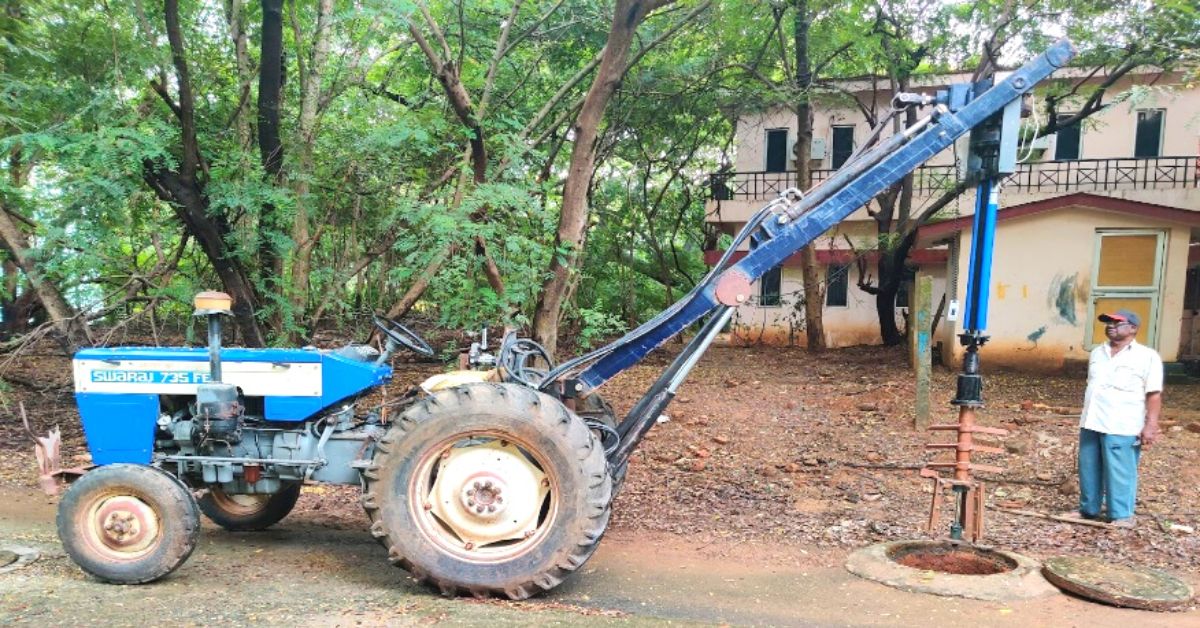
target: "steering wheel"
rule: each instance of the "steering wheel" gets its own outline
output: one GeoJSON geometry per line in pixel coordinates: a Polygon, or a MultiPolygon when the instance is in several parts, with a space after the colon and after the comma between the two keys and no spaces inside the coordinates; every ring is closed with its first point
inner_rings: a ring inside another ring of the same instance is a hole
{"type": "Polygon", "coordinates": [[[532,367],[539,358],[545,363],[548,369],[553,368],[554,364],[547,352],[541,345],[530,339],[517,337],[516,332],[511,332],[503,338],[497,359],[497,365],[506,371],[507,377],[511,380],[535,389],[541,382],[547,371],[532,367]]]}
{"type": "Polygon", "coordinates": [[[429,357],[434,356],[434,351],[427,342],[414,332],[392,319],[378,315],[373,315],[373,323],[379,331],[392,341],[422,356],[429,357]]]}

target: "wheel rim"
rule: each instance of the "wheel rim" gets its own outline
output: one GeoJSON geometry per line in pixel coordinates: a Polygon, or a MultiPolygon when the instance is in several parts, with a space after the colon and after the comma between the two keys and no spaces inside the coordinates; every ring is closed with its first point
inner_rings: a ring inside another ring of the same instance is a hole
{"type": "Polygon", "coordinates": [[[96,500],[84,511],[81,529],[85,532],[85,537],[94,550],[115,561],[130,561],[135,560],[153,551],[161,537],[161,519],[154,507],[136,495],[105,495],[96,500]]]}
{"type": "Polygon", "coordinates": [[[272,495],[258,494],[227,494],[216,488],[211,488],[210,493],[213,502],[224,512],[234,516],[249,516],[261,512],[266,506],[272,495]]]}
{"type": "Polygon", "coordinates": [[[471,433],[453,437],[428,450],[418,462],[417,472],[410,487],[410,503],[421,534],[440,548],[465,560],[491,562],[510,559],[520,555],[538,543],[547,530],[552,528],[557,509],[558,479],[542,456],[528,444],[499,433],[471,433]]]}

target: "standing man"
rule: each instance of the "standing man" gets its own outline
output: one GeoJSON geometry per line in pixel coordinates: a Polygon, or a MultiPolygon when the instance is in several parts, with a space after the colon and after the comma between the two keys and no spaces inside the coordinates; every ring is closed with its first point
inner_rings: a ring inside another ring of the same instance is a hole
{"type": "Polygon", "coordinates": [[[1137,484],[1137,470],[1141,447],[1151,445],[1160,437],[1159,418],[1161,409],[1164,372],[1160,356],[1152,349],[1136,342],[1135,338],[1141,323],[1139,315],[1128,310],[1120,309],[1113,313],[1099,315],[1098,320],[1104,323],[1108,342],[1094,348],[1089,357],[1088,379],[1081,418],[1078,466],[1080,493],[1080,510],[1069,515],[1077,518],[1100,519],[1103,506],[1113,527],[1134,528],[1134,512],[1137,484]]]}

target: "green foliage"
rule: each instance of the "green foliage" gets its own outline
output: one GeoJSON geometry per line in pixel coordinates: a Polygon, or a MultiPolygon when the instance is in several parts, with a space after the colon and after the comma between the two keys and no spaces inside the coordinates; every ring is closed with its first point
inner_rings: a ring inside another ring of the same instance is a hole
{"type": "MultiPolygon", "coordinates": [[[[512,2],[428,2],[427,9],[445,37],[449,57],[474,105],[488,104],[478,121],[487,157],[484,180],[476,181],[467,148],[474,131],[456,116],[428,60],[409,34],[410,24],[445,55],[415,3],[381,0],[338,4],[330,20],[330,56],[315,79],[319,98],[311,137],[301,137],[302,80],[312,71],[317,3],[284,3],[284,78],[280,115],[283,168],[279,178],[267,175],[258,142],[258,61],[262,15],[258,2],[241,2],[247,58],[238,64],[225,1],[182,2],[180,21],[194,101],[195,139],[204,161],[195,178],[210,217],[228,232],[220,255],[241,263],[256,291],[259,318],[276,344],[314,336],[314,324],[350,330],[370,312],[390,309],[433,261],[446,259],[414,311],[448,328],[530,321],[552,258],[573,253],[557,242],[558,207],[571,149],[568,130],[593,75],[563,86],[602,51],[612,5],[588,0],[532,0],[522,4],[508,36],[506,57],[490,68],[512,2]],[[482,241],[505,282],[502,295],[489,284],[477,243],[482,241]],[[311,273],[294,286],[297,256],[311,254],[311,273]],[[309,241],[302,241],[295,224],[306,215],[309,241]]],[[[113,324],[148,314],[189,334],[191,294],[223,285],[195,234],[148,181],[147,170],[180,168],[185,134],[175,108],[181,99],[161,4],[27,0],[0,16],[0,200],[24,222],[38,268],[76,306],[113,324]]],[[[688,291],[706,271],[702,251],[729,245],[703,229],[708,174],[729,163],[736,118],[754,108],[801,102],[788,65],[792,4],[754,0],[714,3],[701,18],[656,41],[698,3],[684,0],[653,15],[639,30],[632,64],[604,116],[590,192],[591,219],[564,322],[586,347],[652,316],[688,291]]],[[[810,48],[821,77],[939,70],[974,63],[983,35],[1011,2],[811,0],[810,48]]],[[[1063,32],[1078,38],[1086,60],[1104,60],[1135,43],[1149,61],[1195,59],[1196,7],[1185,0],[1078,3],[1057,0],[1022,9],[1007,28],[1009,58],[1019,59],[1063,32]]]]}

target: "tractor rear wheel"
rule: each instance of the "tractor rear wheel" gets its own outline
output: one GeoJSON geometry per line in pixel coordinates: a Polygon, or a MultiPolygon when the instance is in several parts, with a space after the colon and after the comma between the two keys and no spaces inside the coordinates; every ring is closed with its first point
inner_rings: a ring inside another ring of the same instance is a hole
{"type": "Polygon", "coordinates": [[[265,494],[229,495],[217,486],[212,487],[198,501],[199,508],[204,515],[216,524],[229,531],[254,531],[266,529],[286,517],[296,504],[301,492],[301,483],[294,483],[286,486],[274,494],[265,494]]]}
{"type": "Polygon", "coordinates": [[[172,572],[189,557],[197,542],[200,528],[198,507],[189,490],[175,477],[157,468],[131,464],[114,464],[101,467],[85,474],[72,485],[60,502],[57,515],[58,534],[68,555],[86,572],[101,580],[122,584],[139,584],[156,580],[172,572]]]}
{"type": "Polygon", "coordinates": [[[516,384],[469,384],[438,392],[408,409],[377,444],[375,456],[365,475],[368,484],[362,502],[372,522],[371,531],[389,549],[389,560],[449,595],[465,593],[523,599],[556,586],[591,556],[606,528],[610,514],[611,482],[601,444],[584,422],[553,398],[516,384]]]}

